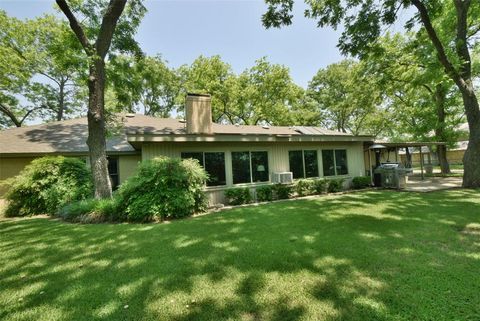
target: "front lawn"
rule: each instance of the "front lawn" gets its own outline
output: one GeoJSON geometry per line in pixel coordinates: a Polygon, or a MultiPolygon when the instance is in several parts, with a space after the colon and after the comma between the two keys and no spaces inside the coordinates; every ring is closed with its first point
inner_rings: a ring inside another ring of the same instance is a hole
{"type": "Polygon", "coordinates": [[[424,194],[377,191],[304,200],[289,201],[236,209],[205,216],[162,224],[78,225],[42,218],[0,221],[0,320],[298,320],[478,320],[480,313],[480,191],[455,190],[424,194]]]}

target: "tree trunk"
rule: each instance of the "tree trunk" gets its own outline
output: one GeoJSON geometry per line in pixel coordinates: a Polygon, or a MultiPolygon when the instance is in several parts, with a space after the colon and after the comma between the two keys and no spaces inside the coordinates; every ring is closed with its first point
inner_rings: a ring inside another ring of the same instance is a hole
{"type": "Polygon", "coordinates": [[[108,162],[106,156],[106,139],[105,135],[104,106],[105,69],[105,64],[103,59],[97,58],[91,64],[89,70],[89,80],[88,78],[89,94],[88,123],[88,136],[87,143],[90,153],[90,162],[93,176],[95,193],[95,198],[99,199],[104,198],[110,198],[112,194],[111,184],[108,173],[108,162]]]}
{"type": "Polygon", "coordinates": [[[463,159],[464,168],[463,187],[476,188],[480,187],[480,110],[478,100],[474,93],[473,85],[470,81],[467,87],[461,90],[469,127],[469,143],[463,159]]]}
{"type": "MultiPolygon", "coordinates": [[[[442,142],[446,141],[445,129],[446,121],[445,105],[446,91],[442,84],[437,84],[435,90],[434,98],[436,107],[437,121],[435,131],[435,135],[437,139],[442,142]]],[[[437,148],[437,154],[442,174],[448,174],[451,172],[447,158],[447,150],[445,145],[438,145],[437,148]]]]}
{"type": "Polygon", "coordinates": [[[458,71],[447,56],[445,49],[432,24],[426,5],[421,0],[411,0],[413,5],[418,9],[422,22],[432,43],[436,49],[439,61],[443,65],[446,72],[455,83],[461,92],[470,132],[469,139],[469,143],[463,159],[464,165],[464,169],[463,186],[469,188],[476,188],[480,187],[480,110],[478,100],[474,92],[471,70],[472,60],[470,55],[467,36],[468,32],[468,14],[472,1],[464,1],[458,0],[454,1],[457,19],[456,28],[457,34],[455,40],[457,56],[462,63],[458,71]]]}
{"type": "Polygon", "coordinates": [[[59,103],[57,111],[56,119],[57,121],[61,121],[63,118],[65,106],[65,82],[62,76],[62,78],[59,83],[59,103]]]}

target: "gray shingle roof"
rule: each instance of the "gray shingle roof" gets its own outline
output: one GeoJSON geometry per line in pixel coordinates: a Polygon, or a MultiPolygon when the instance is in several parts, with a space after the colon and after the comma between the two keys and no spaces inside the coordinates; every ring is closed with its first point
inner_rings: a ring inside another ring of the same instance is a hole
{"type": "MultiPolygon", "coordinates": [[[[86,117],[9,129],[0,132],[0,155],[13,154],[74,153],[88,153],[88,148],[86,144],[88,130],[86,117]]],[[[116,118],[124,125],[118,135],[107,138],[107,153],[130,153],[136,151],[127,141],[125,133],[164,134],[185,134],[185,123],[176,119],[159,118],[142,115],[135,115],[131,117],[120,115],[116,118]]],[[[351,136],[353,135],[328,130],[316,127],[307,127],[301,126],[297,127],[275,126],[266,127],[258,126],[213,124],[213,134],[218,135],[226,134],[237,135],[293,135],[351,136]]]]}

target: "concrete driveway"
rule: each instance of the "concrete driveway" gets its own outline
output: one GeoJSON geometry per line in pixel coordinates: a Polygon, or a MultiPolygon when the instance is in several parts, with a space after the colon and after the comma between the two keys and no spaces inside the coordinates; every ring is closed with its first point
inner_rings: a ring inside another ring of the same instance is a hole
{"type": "Polygon", "coordinates": [[[462,187],[462,177],[426,177],[423,181],[420,177],[414,176],[410,176],[408,179],[405,191],[422,192],[429,192],[434,191],[454,188],[458,188],[462,187]]]}

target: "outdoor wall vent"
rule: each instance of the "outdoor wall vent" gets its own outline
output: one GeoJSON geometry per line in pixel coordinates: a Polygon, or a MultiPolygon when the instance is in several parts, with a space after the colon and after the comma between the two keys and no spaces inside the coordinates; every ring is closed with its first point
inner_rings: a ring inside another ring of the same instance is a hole
{"type": "Polygon", "coordinates": [[[135,114],[134,113],[128,113],[125,115],[127,118],[131,118],[135,117],[135,114]]]}
{"type": "Polygon", "coordinates": [[[270,126],[268,125],[263,125],[262,128],[266,129],[270,129],[270,126]]]}
{"type": "Polygon", "coordinates": [[[179,122],[182,123],[186,123],[186,120],[184,119],[179,119],[179,122]]]}

